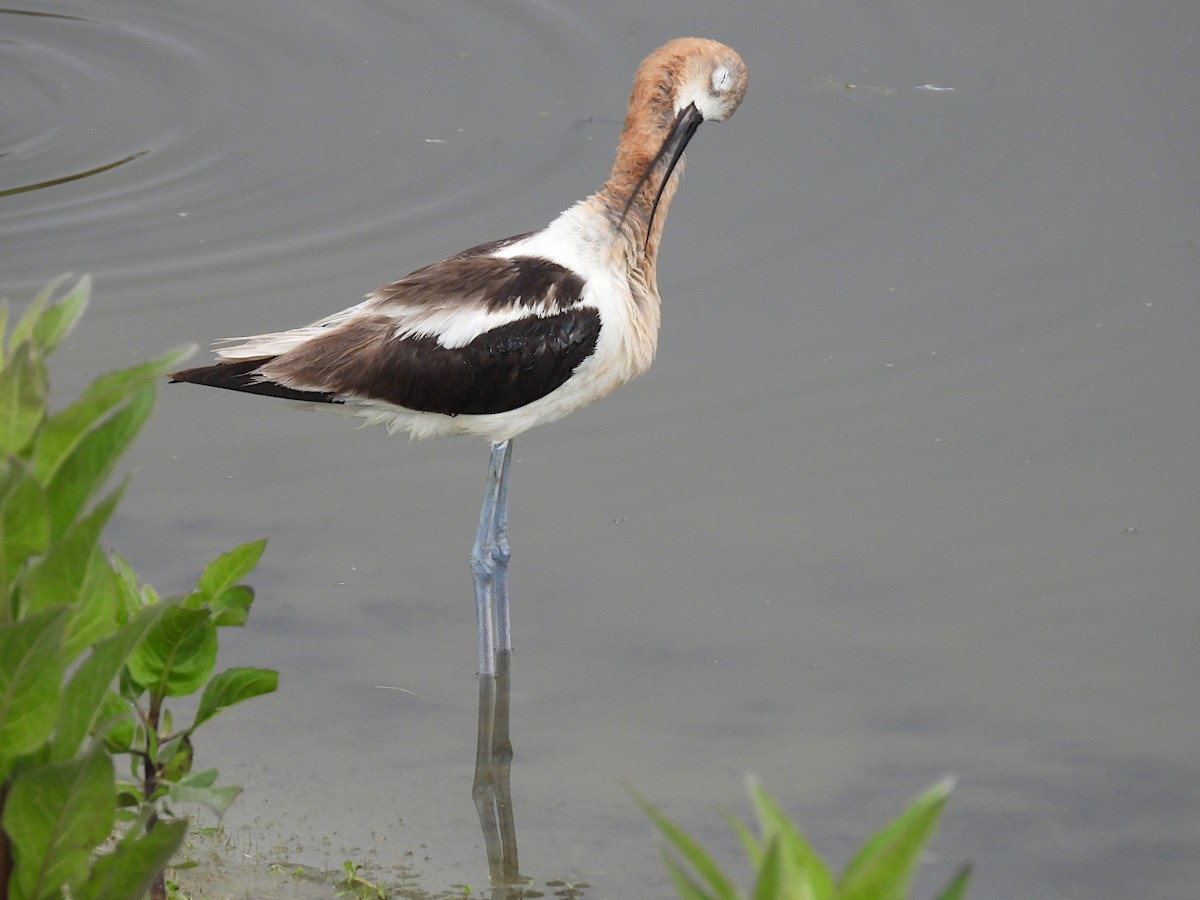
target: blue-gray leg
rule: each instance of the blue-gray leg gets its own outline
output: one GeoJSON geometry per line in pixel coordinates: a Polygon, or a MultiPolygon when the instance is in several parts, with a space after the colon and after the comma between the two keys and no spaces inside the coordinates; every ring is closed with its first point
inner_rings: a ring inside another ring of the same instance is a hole
{"type": "Polygon", "coordinates": [[[497,650],[512,650],[507,585],[507,566],[510,556],[507,534],[507,515],[508,475],[511,461],[512,440],[492,443],[489,467],[476,539],[471,554],[471,566],[474,578],[478,638],[479,670],[480,675],[494,675],[497,650]]]}

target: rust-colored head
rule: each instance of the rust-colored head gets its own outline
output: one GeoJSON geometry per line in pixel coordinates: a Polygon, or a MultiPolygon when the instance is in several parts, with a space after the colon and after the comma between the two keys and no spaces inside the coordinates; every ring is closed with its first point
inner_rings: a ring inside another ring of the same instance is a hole
{"type": "Polygon", "coordinates": [[[671,177],[690,139],[703,121],[723,121],[730,117],[744,98],[748,82],[747,70],[740,56],[732,48],[713,40],[689,37],[672,40],[646,57],[637,70],[617,156],[608,187],[623,200],[622,222],[636,206],[644,223],[646,245],[655,239],[654,220],[661,206],[668,205],[675,189],[671,177]]]}

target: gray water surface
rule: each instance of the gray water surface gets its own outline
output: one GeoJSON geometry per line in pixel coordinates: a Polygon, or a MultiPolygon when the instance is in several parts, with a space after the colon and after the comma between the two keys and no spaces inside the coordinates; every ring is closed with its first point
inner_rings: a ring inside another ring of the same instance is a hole
{"type": "MultiPolygon", "coordinates": [[[[67,268],[96,277],[94,304],[51,372],[62,403],[95,375],[183,344],[297,326],[357,301],[364,292],[466,246],[538,227],[606,177],[634,67],[647,52],[680,33],[717,38],[740,50],[750,70],[750,95],[735,117],[697,133],[659,262],[665,324],[654,370],[597,406],[517,440],[512,489],[514,799],[523,870],[541,890],[550,879],[587,883],[586,898],[669,898],[651,827],[623,787],[632,783],[735,866],[740,853],[717,809],[747,812],[742,778],[755,771],[820,848],[840,864],[860,841],[946,772],[959,781],[919,886],[926,896],[965,858],[977,866],[973,898],[1194,898],[1200,877],[1200,201],[1200,6],[1192,2],[917,3],[548,2],[29,2],[0,14],[0,287],[19,304],[67,268]]],[[[262,398],[170,386],[130,459],[134,480],[107,537],[161,591],[182,590],[206,560],[244,540],[270,538],[249,625],[223,637],[222,664],[278,667],[280,692],[224,714],[199,733],[198,758],[246,788],[226,826],[301,836],[300,862],[340,866],[340,844],[374,848],[381,864],[412,858],[427,888],[486,884],[487,868],[470,790],[475,741],[474,629],[467,558],[484,477],[487,446],[470,440],[417,444],[262,398]]]]}

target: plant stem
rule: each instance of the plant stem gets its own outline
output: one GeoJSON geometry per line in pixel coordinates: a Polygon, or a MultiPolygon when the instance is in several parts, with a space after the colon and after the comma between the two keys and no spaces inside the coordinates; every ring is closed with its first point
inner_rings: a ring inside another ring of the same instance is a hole
{"type": "MultiPolygon", "coordinates": [[[[0,829],[0,900],[7,900],[9,882],[12,871],[12,849],[7,833],[0,829]]],[[[11,781],[5,781],[0,787],[0,813],[2,813],[6,805],[11,785],[11,781]]]]}
{"type": "MultiPolygon", "coordinates": [[[[144,802],[151,803],[158,786],[159,763],[156,759],[158,753],[151,753],[153,736],[154,746],[159,745],[157,732],[161,710],[162,698],[152,692],[149,712],[146,721],[146,752],[143,763],[144,780],[143,789],[144,802]]],[[[167,900],[167,895],[164,871],[160,870],[155,876],[151,884],[149,894],[150,900],[167,900]]],[[[157,813],[151,805],[151,811],[147,819],[145,829],[147,833],[152,829],[158,820],[157,813]]]]}

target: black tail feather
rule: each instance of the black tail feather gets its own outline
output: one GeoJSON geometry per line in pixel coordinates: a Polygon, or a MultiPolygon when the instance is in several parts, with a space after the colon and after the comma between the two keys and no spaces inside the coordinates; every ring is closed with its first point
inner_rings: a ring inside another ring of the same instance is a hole
{"type": "Polygon", "coordinates": [[[256,374],[259,367],[268,362],[271,357],[255,358],[183,370],[170,374],[169,379],[172,383],[187,382],[260,395],[312,402],[336,403],[341,402],[334,393],[298,390],[269,381],[256,374]]]}

